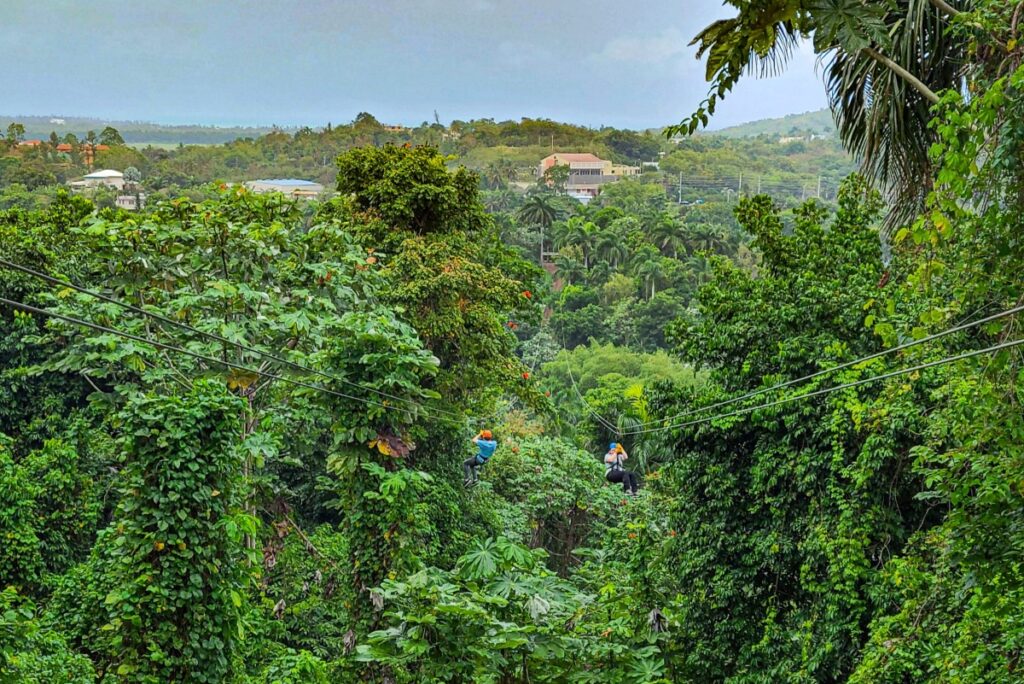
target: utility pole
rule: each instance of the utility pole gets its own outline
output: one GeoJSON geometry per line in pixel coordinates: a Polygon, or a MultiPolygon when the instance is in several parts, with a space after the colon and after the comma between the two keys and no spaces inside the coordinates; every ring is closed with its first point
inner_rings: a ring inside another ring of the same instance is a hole
{"type": "Polygon", "coordinates": [[[742,183],[743,177],[742,170],[739,175],[739,180],[737,193],[739,197],[742,193],[742,183]]]}
{"type": "Polygon", "coordinates": [[[681,204],[682,202],[682,183],[683,173],[681,170],[679,174],[678,191],[678,203],[681,204]]]}
{"type": "Polygon", "coordinates": [[[820,201],[821,197],[822,178],[819,174],[818,178],[817,193],[817,197],[820,201]]]}
{"type": "Polygon", "coordinates": [[[760,195],[761,193],[761,176],[758,176],[757,190],[757,194],[760,195]]]}

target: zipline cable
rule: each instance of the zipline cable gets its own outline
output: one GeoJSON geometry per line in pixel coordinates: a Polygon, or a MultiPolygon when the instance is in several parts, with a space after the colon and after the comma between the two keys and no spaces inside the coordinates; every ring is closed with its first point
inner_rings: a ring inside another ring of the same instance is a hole
{"type": "Polygon", "coordinates": [[[806,394],[787,397],[773,402],[747,407],[730,412],[683,423],[664,426],[647,430],[624,432],[623,435],[631,435],[644,434],[688,427],[752,412],[800,400],[828,394],[835,392],[918,371],[1018,346],[1024,344],[1024,338],[981,349],[910,367],[836,386],[821,389],[806,394]]]}
{"type": "Polygon", "coordinates": [[[566,365],[567,369],[574,391],[584,406],[588,413],[597,419],[599,423],[614,434],[618,435],[619,431],[617,427],[612,425],[610,420],[607,419],[594,409],[584,397],[580,391],[574,378],[569,360],[569,352],[564,345],[565,341],[563,337],[562,351],[565,353],[566,365]]]}
{"type": "MultiPolygon", "coordinates": [[[[230,340],[217,334],[203,331],[189,325],[97,292],[22,265],[0,258],[0,266],[21,272],[40,279],[54,285],[65,287],[136,313],[202,336],[266,358],[299,371],[315,375],[335,381],[397,401],[419,406],[418,402],[404,398],[293,362],[269,352],[235,341],[230,340]]],[[[432,408],[432,412],[446,415],[457,418],[464,418],[461,414],[439,408],[432,408]]]]}
{"type": "MultiPolygon", "coordinates": [[[[181,354],[200,360],[253,374],[261,377],[286,383],[329,394],[365,404],[379,406],[387,410],[399,409],[406,410],[402,408],[336,391],[326,387],[318,386],[220,359],[186,349],[167,344],[81,319],[50,311],[20,302],[0,297],[0,303],[26,312],[50,317],[70,323],[152,346],[158,349],[181,354]]],[[[430,411],[426,408],[417,406],[420,410],[429,415],[430,411]]]]}
{"type": "Polygon", "coordinates": [[[898,352],[991,322],[1019,313],[1024,312],[1024,305],[1020,305],[971,322],[959,325],[898,346],[828,368],[820,370],[808,375],[754,391],[731,399],[725,400],[703,407],[692,409],[676,415],[641,423],[636,427],[644,427],[678,419],[720,408],[770,392],[805,382],[809,380],[898,352]]]}

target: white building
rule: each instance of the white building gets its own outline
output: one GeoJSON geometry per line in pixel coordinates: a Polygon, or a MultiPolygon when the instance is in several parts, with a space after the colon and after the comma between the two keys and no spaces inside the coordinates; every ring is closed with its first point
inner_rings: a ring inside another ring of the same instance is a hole
{"type": "Polygon", "coordinates": [[[244,187],[255,193],[278,192],[298,198],[314,198],[324,191],[324,185],[315,182],[298,179],[264,179],[244,182],[244,187]]]}
{"type": "Polygon", "coordinates": [[[140,210],[145,206],[146,196],[143,192],[138,194],[118,195],[115,201],[115,205],[119,208],[131,211],[136,211],[140,210]]]}
{"type": "Polygon", "coordinates": [[[78,180],[69,182],[68,185],[74,189],[88,189],[103,186],[112,187],[119,190],[123,189],[125,184],[123,172],[110,169],[106,169],[91,173],[78,180]]]}

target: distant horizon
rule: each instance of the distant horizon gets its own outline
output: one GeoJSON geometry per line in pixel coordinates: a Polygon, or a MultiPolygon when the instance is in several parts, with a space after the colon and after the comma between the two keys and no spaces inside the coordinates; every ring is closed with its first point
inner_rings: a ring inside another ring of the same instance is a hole
{"type": "MultiPolygon", "coordinates": [[[[705,63],[690,42],[704,27],[733,13],[721,0],[653,0],[624,7],[616,0],[593,0],[584,6],[535,0],[503,3],[492,0],[421,0],[413,4],[391,0],[305,0],[301,3],[282,3],[278,0],[209,0],[199,3],[158,0],[127,4],[117,0],[6,0],[0,42],[19,74],[5,90],[3,108],[21,112],[90,111],[102,119],[160,120],[174,122],[206,121],[215,126],[296,126],[312,121],[349,121],[362,110],[390,123],[432,121],[435,108],[443,120],[491,118],[504,121],[522,114],[588,126],[640,130],[678,123],[696,111],[709,93],[705,63]]],[[[794,48],[787,70],[769,78],[745,78],[717,105],[712,127],[725,128],[748,119],[753,111],[767,119],[826,106],[827,96],[817,55],[806,40],[794,48]]]]}
{"type": "MultiPolygon", "coordinates": [[[[325,128],[328,123],[333,126],[351,124],[355,117],[347,120],[328,121],[318,124],[304,122],[259,124],[255,123],[213,123],[169,117],[165,120],[137,118],[115,118],[82,114],[54,113],[24,113],[12,114],[0,113],[0,121],[4,125],[24,119],[53,118],[96,121],[106,124],[116,124],[121,123],[167,127],[198,127],[227,130],[234,129],[246,129],[261,130],[277,128],[284,130],[297,129],[304,127],[317,128],[325,128]]],[[[481,117],[463,118],[455,118],[441,124],[448,126],[455,121],[491,120],[497,123],[526,119],[551,121],[559,124],[575,126],[592,130],[607,128],[632,131],[637,133],[664,128],[672,125],[676,122],[645,128],[633,128],[609,125],[592,125],[547,117],[522,115],[514,118],[481,117]]],[[[829,110],[828,106],[797,112],[793,112],[777,116],[767,116],[719,126],[709,125],[706,131],[711,132],[753,124],[813,114],[829,110]]],[[[416,123],[405,121],[385,120],[368,110],[362,110],[378,119],[384,125],[399,125],[415,128],[425,123],[430,124],[429,118],[416,123]]],[[[714,123],[713,117],[710,123],[714,123]]]]}

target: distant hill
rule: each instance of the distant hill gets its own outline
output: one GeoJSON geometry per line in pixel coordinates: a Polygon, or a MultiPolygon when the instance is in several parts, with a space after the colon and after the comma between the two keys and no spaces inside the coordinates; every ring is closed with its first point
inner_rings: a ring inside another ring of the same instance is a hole
{"type": "Polygon", "coordinates": [[[833,136],[837,133],[831,112],[828,108],[816,111],[790,115],[780,118],[760,120],[718,130],[707,131],[706,134],[733,138],[756,137],[761,135],[784,136],[803,134],[813,134],[833,136]]]}
{"type": "Polygon", "coordinates": [[[226,127],[195,125],[168,125],[146,122],[108,120],[84,117],[58,116],[20,116],[0,115],[0,130],[6,130],[8,124],[15,121],[23,124],[26,129],[26,139],[46,139],[52,131],[62,138],[70,132],[80,138],[92,130],[98,134],[105,126],[115,127],[127,143],[135,146],[149,144],[163,146],[183,144],[188,145],[199,145],[220,144],[242,138],[255,138],[270,132],[273,127],[226,127]]]}
{"type": "MultiPolygon", "coordinates": [[[[0,135],[10,122],[19,122],[25,126],[27,139],[45,139],[54,131],[62,138],[70,132],[81,139],[91,130],[98,134],[105,126],[114,126],[128,144],[138,147],[149,145],[164,147],[183,145],[217,145],[243,138],[256,138],[273,131],[275,127],[227,127],[204,125],[171,125],[140,121],[108,120],[89,117],[61,116],[24,116],[0,115],[0,135]]],[[[762,135],[782,136],[802,134],[835,135],[835,128],[830,111],[824,110],[790,115],[781,118],[760,120],[721,129],[707,131],[702,134],[734,138],[756,137],[762,135]]],[[[286,127],[278,129],[293,133],[298,128],[286,127]]],[[[661,133],[656,129],[651,129],[655,133],[661,133]]]]}

